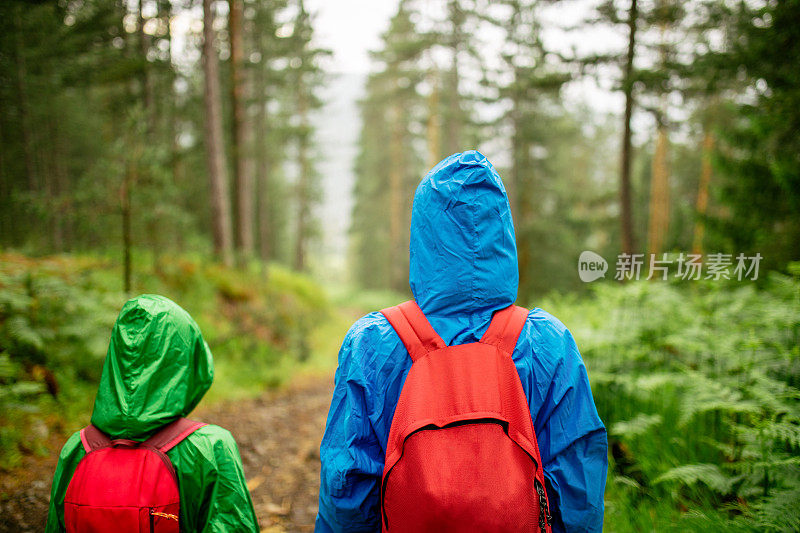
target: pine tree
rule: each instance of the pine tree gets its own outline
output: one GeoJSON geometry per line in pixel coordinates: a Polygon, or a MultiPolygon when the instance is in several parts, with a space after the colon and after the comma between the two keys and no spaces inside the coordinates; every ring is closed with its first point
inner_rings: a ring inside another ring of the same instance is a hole
{"type": "Polygon", "coordinates": [[[422,162],[416,147],[425,119],[425,101],[418,89],[426,74],[420,65],[422,55],[429,45],[427,38],[420,35],[413,21],[415,10],[414,2],[402,0],[383,38],[383,48],[372,55],[381,69],[370,75],[367,85],[367,96],[361,104],[363,122],[360,152],[356,167],[356,195],[353,214],[354,252],[358,277],[366,286],[387,287],[400,291],[408,287],[408,232],[413,192],[422,171],[422,162]]]}
{"type": "Polygon", "coordinates": [[[313,217],[313,209],[320,197],[318,177],[314,162],[313,126],[311,125],[310,114],[321,106],[322,102],[317,95],[317,90],[325,80],[320,64],[322,57],[328,55],[329,51],[316,47],[313,42],[312,15],[307,11],[303,0],[295,0],[296,15],[294,19],[292,36],[287,39],[289,48],[288,54],[289,64],[287,75],[292,96],[291,104],[296,121],[296,125],[291,133],[295,145],[297,177],[295,185],[295,227],[293,267],[298,270],[306,270],[309,243],[315,233],[315,225],[313,217]]]}
{"type": "Polygon", "coordinates": [[[795,67],[800,61],[800,27],[796,22],[800,16],[800,0],[752,5],[744,3],[737,4],[728,13],[732,27],[723,50],[710,52],[702,59],[714,66],[723,81],[733,80],[743,85],[752,98],[733,102],[732,124],[719,130],[717,165],[720,175],[718,200],[729,210],[713,217],[714,228],[728,238],[730,251],[737,253],[762,253],[767,267],[782,267],[789,261],[800,259],[800,142],[797,135],[800,119],[800,75],[795,67]]]}
{"type": "Polygon", "coordinates": [[[480,2],[475,0],[440,0],[425,5],[441,12],[441,19],[430,20],[431,28],[425,35],[427,62],[432,85],[431,92],[433,106],[429,110],[439,136],[438,140],[431,138],[429,146],[439,146],[439,156],[429,158],[435,162],[451,154],[476,147],[479,143],[479,128],[475,122],[474,107],[479,98],[474,88],[478,84],[484,68],[479,37],[479,29],[484,22],[480,2]]]}
{"type": "Polygon", "coordinates": [[[286,56],[288,52],[286,40],[278,37],[280,27],[276,18],[286,7],[286,1],[272,2],[258,2],[253,7],[255,11],[251,31],[254,50],[257,60],[253,66],[253,98],[257,111],[254,118],[255,146],[253,153],[255,166],[256,204],[256,225],[259,257],[264,263],[277,256],[277,242],[279,238],[276,216],[280,201],[277,195],[279,183],[279,171],[283,162],[286,147],[285,110],[282,117],[277,107],[281,102],[281,97],[287,93],[287,73],[272,66],[274,62],[286,56]],[[271,116],[270,107],[274,110],[275,116],[271,116]]]}
{"type": "Polygon", "coordinates": [[[631,145],[631,123],[633,106],[634,60],[636,45],[636,33],[638,21],[638,0],[631,0],[626,22],[628,29],[628,42],[622,81],[622,87],[625,98],[625,108],[624,112],[620,180],[620,201],[621,249],[623,253],[632,254],[636,248],[634,237],[631,200],[631,184],[630,171],[632,146],[631,145]]]}
{"type": "Polygon", "coordinates": [[[230,53],[230,94],[232,113],[232,138],[231,151],[234,172],[235,228],[235,241],[239,258],[246,259],[252,254],[254,247],[253,227],[254,223],[254,189],[251,154],[251,128],[247,117],[248,83],[246,76],[244,61],[244,0],[228,0],[229,9],[228,22],[230,53]]]}
{"type": "Polygon", "coordinates": [[[507,102],[508,110],[494,123],[497,129],[508,132],[511,160],[506,178],[516,229],[520,278],[520,294],[530,295],[536,270],[541,266],[535,259],[534,247],[540,248],[546,235],[553,230],[553,221],[548,221],[544,206],[548,197],[554,197],[554,184],[547,172],[545,159],[549,143],[557,138],[553,109],[564,112],[558,105],[559,88],[569,79],[566,74],[547,64],[547,54],[540,37],[541,28],[537,19],[538,2],[534,0],[507,0],[491,5],[496,12],[498,4],[505,9],[493,17],[490,12],[485,16],[505,32],[504,47],[501,54],[503,68],[498,72],[491,72],[483,84],[497,92],[494,101],[507,102]],[[508,83],[498,84],[495,80],[508,79],[508,83]]]}
{"type": "Polygon", "coordinates": [[[656,45],[658,60],[650,72],[652,90],[656,101],[652,109],[656,124],[655,146],[652,161],[648,232],[648,254],[657,255],[664,251],[669,226],[670,212],[669,125],[668,98],[673,89],[670,85],[672,66],[674,62],[675,51],[673,43],[669,42],[671,29],[678,24],[681,13],[677,8],[679,6],[670,0],[658,0],[649,21],[650,25],[658,28],[658,40],[656,45]]]}
{"type": "Polygon", "coordinates": [[[233,243],[227,169],[222,134],[222,121],[217,51],[214,46],[215,34],[213,27],[214,14],[211,0],[203,0],[204,23],[203,28],[203,53],[205,119],[205,138],[208,176],[210,180],[214,250],[217,256],[224,264],[231,265],[233,261],[233,243]]]}

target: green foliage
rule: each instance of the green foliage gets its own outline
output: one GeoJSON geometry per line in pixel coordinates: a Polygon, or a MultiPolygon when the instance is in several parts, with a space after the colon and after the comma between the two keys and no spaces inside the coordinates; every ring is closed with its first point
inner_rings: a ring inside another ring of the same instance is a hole
{"type": "Polygon", "coordinates": [[[778,274],[770,274],[762,289],[734,284],[715,283],[687,285],[661,283],[599,284],[590,299],[552,298],[540,304],[568,325],[582,351],[600,415],[608,428],[612,454],[607,489],[607,526],[611,531],[669,530],[754,531],[796,531],[800,513],[797,500],[800,483],[800,350],[800,281],[778,274]]]}
{"type": "Polygon", "coordinates": [[[794,67],[800,60],[800,1],[790,0],[778,2],[738,2],[729,8],[718,6],[729,22],[728,41],[724,51],[706,53],[702,61],[712,66],[717,77],[722,80],[735,80],[747,96],[731,101],[726,110],[732,118],[730,126],[719,130],[722,141],[716,162],[724,178],[719,188],[718,199],[730,209],[715,217],[714,226],[717,231],[726,235],[738,252],[759,251],[765,256],[767,267],[782,268],[787,262],[800,258],[800,145],[797,130],[800,119],[800,72],[794,67]]]}
{"type": "Polygon", "coordinates": [[[110,332],[122,294],[111,295],[100,288],[94,288],[89,273],[103,267],[103,261],[95,260],[54,258],[35,262],[25,257],[4,254],[0,260],[0,468],[13,467],[20,461],[22,452],[41,448],[48,431],[45,422],[49,413],[56,411],[68,418],[85,409],[91,397],[85,384],[98,380],[110,332]]]}
{"type": "MultiPolygon", "coordinates": [[[[49,426],[75,428],[87,422],[115,317],[127,297],[118,290],[119,266],[101,258],[64,256],[35,260],[21,255],[1,254],[0,259],[0,469],[18,465],[23,452],[41,448],[49,426]]],[[[140,254],[135,291],[165,294],[187,310],[196,319],[215,357],[216,381],[209,394],[211,400],[257,394],[265,387],[280,384],[317,348],[307,341],[313,328],[329,319],[330,307],[323,289],[306,277],[274,265],[267,274],[256,267],[243,270],[226,269],[198,258],[183,257],[159,258],[149,262],[140,254]]]]}
{"type": "Polygon", "coordinates": [[[657,414],[651,415],[640,413],[630,420],[616,422],[609,430],[610,434],[620,436],[624,438],[630,438],[645,434],[655,425],[662,423],[663,417],[657,414]]]}
{"type": "Polygon", "coordinates": [[[12,362],[8,354],[0,352],[0,451],[0,470],[18,465],[22,455],[17,445],[29,428],[24,422],[27,414],[37,411],[31,404],[44,390],[44,386],[40,383],[27,379],[19,364],[12,362]]]}
{"type": "Polygon", "coordinates": [[[360,103],[362,123],[358,154],[355,160],[355,179],[351,229],[351,250],[354,278],[365,289],[387,288],[401,290],[408,285],[408,229],[411,218],[411,200],[424,170],[417,146],[423,142],[426,114],[436,112],[425,109],[425,100],[418,90],[426,75],[420,61],[432,40],[421,33],[414,21],[420,15],[413,2],[405,0],[400,3],[387,31],[382,36],[382,50],[372,53],[380,69],[370,74],[366,82],[366,95],[360,103]]]}
{"type": "MultiPolygon", "coordinates": [[[[212,219],[202,107],[204,87],[201,53],[201,12],[189,2],[96,0],[32,2],[10,0],[0,3],[0,244],[36,254],[106,250],[122,241],[122,204],[129,199],[132,246],[158,254],[211,249],[212,219]],[[175,26],[174,20],[192,21],[175,26]]],[[[251,166],[258,185],[253,191],[259,217],[251,222],[258,230],[260,259],[288,261],[292,234],[304,242],[316,236],[315,208],[320,198],[313,141],[315,126],[312,116],[322,104],[317,92],[324,79],[322,64],[327,52],[316,47],[312,17],[301,0],[276,0],[272,2],[246,2],[243,42],[247,83],[242,95],[247,104],[246,125],[253,142],[237,148],[226,138],[227,150],[239,152],[251,166]]],[[[216,40],[221,61],[221,99],[232,94],[229,60],[230,35],[219,27],[216,40]]],[[[231,109],[226,105],[221,108],[223,122],[231,120],[231,109]]]]}
{"type": "Polygon", "coordinates": [[[698,464],[696,465],[684,465],[673,468],[662,474],[655,479],[655,483],[659,483],[669,481],[673,481],[685,485],[693,485],[697,483],[702,483],[721,494],[727,494],[731,489],[733,485],[734,479],[724,473],[718,465],[712,464],[698,464]]]}

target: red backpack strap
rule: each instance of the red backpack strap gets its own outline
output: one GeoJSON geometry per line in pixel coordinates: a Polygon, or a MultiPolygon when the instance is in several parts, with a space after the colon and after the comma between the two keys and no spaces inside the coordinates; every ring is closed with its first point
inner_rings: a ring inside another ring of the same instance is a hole
{"type": "Polygon", "coordinates": [[[95,450],[111,446],[112,442],[111,439],[102,432],[96,427],[91,424],[80,431],[80,439],[87,454],[95,450]]]}
{"type": "Polygon", "coordinates": [[[481,343],[492,345],[509,354],[513,354],[517,341],[528,315],[529,311],[525,308],[514,305],[495,312],[489,327],[480,340],[481,343]]]}
{"type": "Polygon", "coordinates": [[[208,424],[183,418],[180,418],[168,424],[144,442],[144,445],[157,449],[163,453],[167,452],[195,431],[208,424]]]}
{"type": "Polygon", "coordinates": [[[430,352],[447,346],[431,326],[427,319],[415,301],[411,300],[399,305],[381,310],[382,314],[386,317],[401,339],[413,362],[430,352]]]}

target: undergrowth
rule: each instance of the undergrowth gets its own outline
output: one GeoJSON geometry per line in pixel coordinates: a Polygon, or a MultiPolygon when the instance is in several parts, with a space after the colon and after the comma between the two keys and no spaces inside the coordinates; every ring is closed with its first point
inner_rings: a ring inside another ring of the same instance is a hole
{"type": "MultiPolygon", "coordinates": [[[[115,318],[128,297],[120,290],[121,280],[118,264],[101,257],[61,256],[38,259],[12,254],[0,254],[0,469],[14,468],[25,453],[56,453],[45,446],[49,432],[68,433],[87,423],[115,318]]],[[[313,356],[313,330],[330,319],[331,307],[323,289],[308,278],[274,265],[266,273],[257,268],[233,270],[192,257],[163,257],[156,260],[141,259],[135,266],[135,293],[158,293],[173,299],[195,318],[215,358],[215,380],[205,402],[256,395],[266,387],[278,385],[313,356]]]]}
{"type": "Polygon", "coordinates": [[[763,287],[718,283],[681,285],[647,282],[597,285],[591,298],[555,297],[539,305],[557,316],[570,328],[584,356],[598,410],[609,431],[610,461],[606,495],[606,530],[616,531],[800,531],[800,300],[800,281],[773,273],[763,287]]]}

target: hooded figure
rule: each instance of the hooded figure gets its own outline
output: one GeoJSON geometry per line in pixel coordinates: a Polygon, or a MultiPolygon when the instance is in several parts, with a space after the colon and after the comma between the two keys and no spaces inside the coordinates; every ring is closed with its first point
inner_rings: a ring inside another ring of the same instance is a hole
{"type": "MultiPolygon", "coordinates": [[[[113,439],[145,440],[166,424],[191,412],[210,387],[213,379],[212,355],[196,323],[186,311],[164,296],[142,295],[127,302],[123,307],[113,328],[91,419],[92,424],[113,439]]],[[[231,434],[220,426],[206,425],[194,432],[167,453],[177,473],[180,502],[181,532],[258,532],[258,526],[243,472],[239,451],[231,434]]],[[[64,501],[66,492],[79,461],[86,455],[78,431],[68,439],[61,452],[52,485],[46,532],[64,532],[64,501]]]]}
{"type": "MultiPolygon", "coordinates": [[[[489,161],[475,150],[449,156],[433,168],[418,186],[413,203],[410,240],[410,285],[415,299],[432,326],[448,346],[477,342],[489,326],[493,313],[514,303],[517,297],[518,269],[514,229],[508,200],[502,181],[489,161]]],[[[395,331],[381,312],[373,312],[358,320],[347,333],[340,350],[333,397],[320,450],[322,469],[316,531],[380,531],[379,493],[389,432],[402,387],[413,361],[395,331]]],[[[542,460],[554,531],[602,531],[603,499],[607,468],[607,437],[593,401],[585,367],[570,332],[555,317],[536,307],[528,315],[512,357],[529,405],[542,460]]]]}

